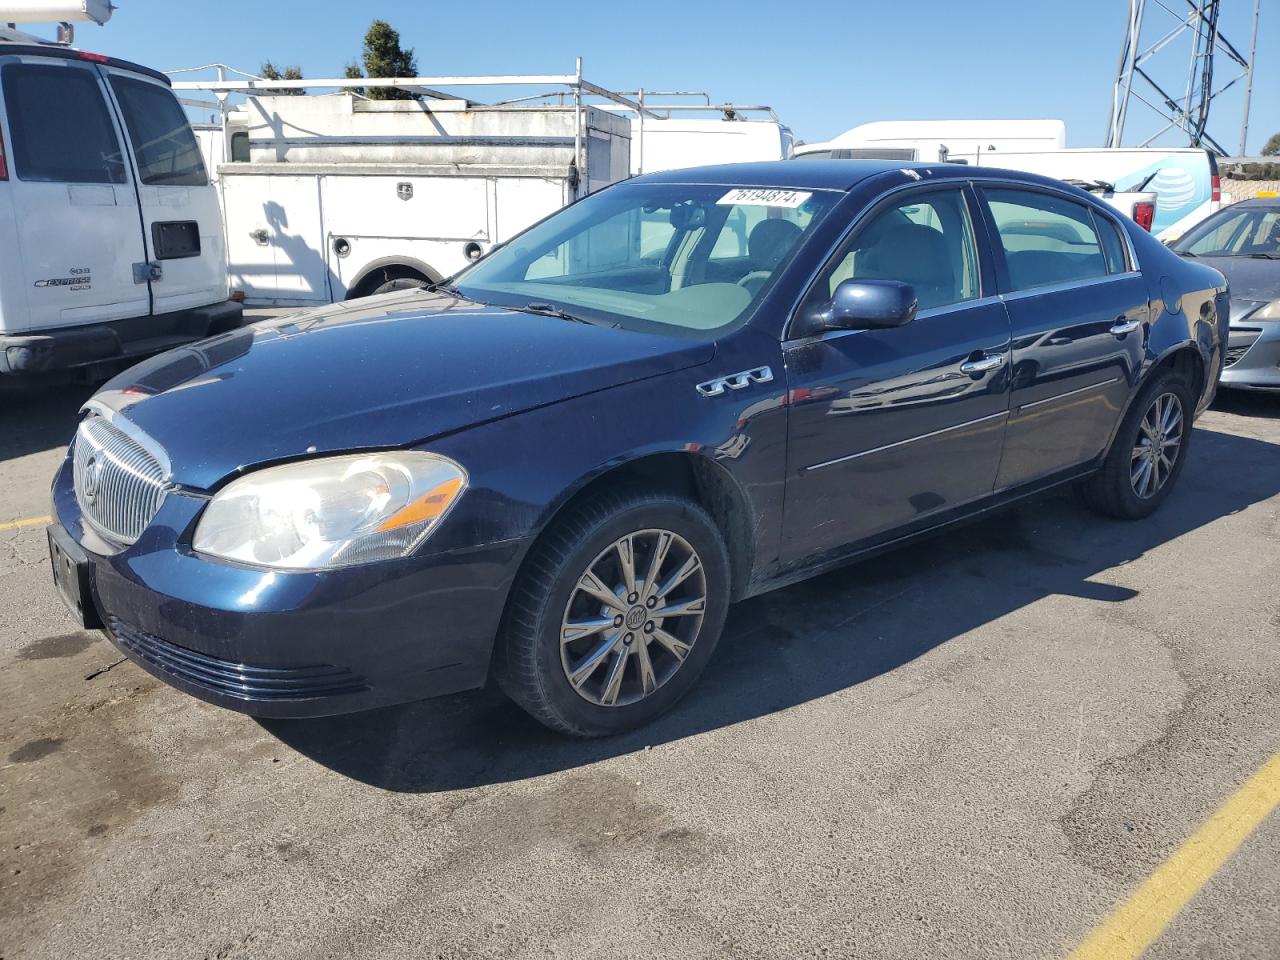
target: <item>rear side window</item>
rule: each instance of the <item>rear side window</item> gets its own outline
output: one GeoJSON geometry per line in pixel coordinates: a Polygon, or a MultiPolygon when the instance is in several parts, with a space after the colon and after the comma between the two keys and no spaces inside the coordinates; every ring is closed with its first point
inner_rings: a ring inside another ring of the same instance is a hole
{"type": "Polygon", "coordinates": [[[1085,206],[1049,194],[1007,189],[983,189],[1004,249],[1012,290],[1024,290],[1047,285],[1105,277],[1108,273],[1107,262],[1090,210],[1085,206]]]}
{"type": "Polygon", "coordinates": [[[1113,222],[1095,212],[1094,221],[1101,239],[1102,247],[1108,271],[1113,274],[1125,273],[1129,269],[1123,240],[1120,234],[1120,228],[1113,222]]]}
{"type": "Polygon", "coordinates": [[[123,184],[127,182],[124,158],[95,73],[85,68],[11,62],[3,67],[2,84],[10,131],[10,147],[14,170],[19,180],[93,184],[123,184]]]}
{"type": "Polygon", "coordinates": [[[121,108],[135,156],[141,182],[148,185],[204,186],[209,182],[196,139],[184,112],[171,92],[157,84],[113,74],[110,83],[121,108]]]}

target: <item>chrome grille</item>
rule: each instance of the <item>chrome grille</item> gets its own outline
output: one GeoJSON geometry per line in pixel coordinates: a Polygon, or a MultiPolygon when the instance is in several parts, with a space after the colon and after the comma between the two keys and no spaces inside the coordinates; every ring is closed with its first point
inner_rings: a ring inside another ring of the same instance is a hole
{"type": "Polygon", "coordinates": [[[73,457],[75,495],[83,515],[95,527],[115,540],[128,544],[135,542],[158,511],[163,501],[166,481],[165,469],[158,458],[148,451],[136,440],[99,416],[91,415],[81,422],[77,432],[73,457]]]}

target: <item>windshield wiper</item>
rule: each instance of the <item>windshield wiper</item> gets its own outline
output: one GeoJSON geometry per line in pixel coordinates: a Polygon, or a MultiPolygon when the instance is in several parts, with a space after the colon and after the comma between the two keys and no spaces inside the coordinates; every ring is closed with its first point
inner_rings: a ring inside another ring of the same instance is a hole
{"type": "Polygon", "coordinates": [[[431,292],[438,292],[462,299],[469,299],[456,287],[444,281],[431,284],[428,288],[431,292]]]}
{"type": "Polygon", "coordinates": [[[549,303],[537,302],[527,303],[523,308],[517,308],[532,313],[554,317],[580,323],[588,324],[592,322],[572,314],[549,303]]]}
{"type": "Polygon", "coordinates": [[[1189,250],[1176,250],[1175,253],[1180,256],[1194,258],[1198,258],[1198,254],[1196,254],[1189,250]]]}
{"type": "Polygon", "coordinates": [[[1272,260],[1280,260],[1280,254],[1276,253],[1260,252],[1255,252],[1247,255],[1252,258],[1272,260]]]}

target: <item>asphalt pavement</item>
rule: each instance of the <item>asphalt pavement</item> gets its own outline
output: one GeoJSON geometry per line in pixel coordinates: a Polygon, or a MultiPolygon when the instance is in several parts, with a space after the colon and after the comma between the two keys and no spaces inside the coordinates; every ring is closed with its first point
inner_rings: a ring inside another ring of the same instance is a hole
{"type": "MultiPolygon", "coordinates": [[[[1280,748],[1280,398],[1224,395],[1198,424],[1181,485],[1155,518],[1132,524],[1104,521],[1059,494],[913,547],[739,604],[702,683],[673,713],[644,731],[608,741],[574,742],[546,732],[491,690],[328,721],[261,722],[200,703],[164,686],[119,656],[105,639],[72,627],[50,585],[42,522],[50,479],[87,390],[0,397],[0,959],[24,958],[775,957],[1067,957],[1280,748]]],[[[1280,954],[1280,813],[1249,834],[1156,940],[1148,957],[1275,960],[1280,954]]]]}

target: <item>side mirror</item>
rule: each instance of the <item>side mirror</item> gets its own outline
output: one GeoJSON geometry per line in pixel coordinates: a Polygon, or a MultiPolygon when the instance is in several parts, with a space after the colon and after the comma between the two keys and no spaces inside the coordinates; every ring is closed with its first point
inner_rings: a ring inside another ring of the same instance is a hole
{"type": "Polygon", "coordinates": [[[909,284],[891,280],[867,279],[849,279],[838,285],[831,300],[812,309],[805,323],[805,334],[815,334],[827,330],[881,329],[902,326],[914,320],[918,307],[918,301],[913,289],[909,284]]]}

